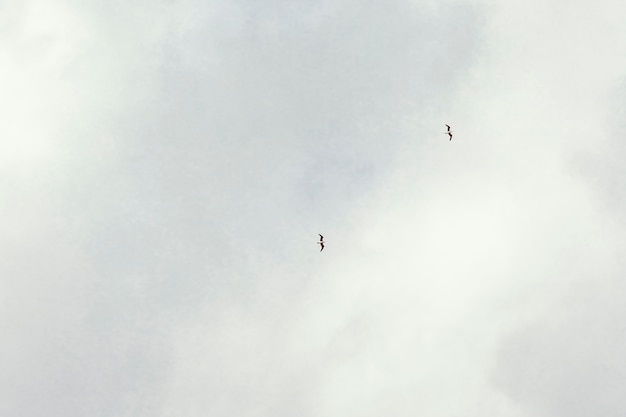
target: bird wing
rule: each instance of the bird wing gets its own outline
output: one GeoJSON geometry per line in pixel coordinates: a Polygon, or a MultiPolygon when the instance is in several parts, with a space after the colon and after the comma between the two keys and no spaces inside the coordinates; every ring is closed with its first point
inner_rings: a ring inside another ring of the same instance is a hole
{"type": "Polygon", "coordinates": [[[323,241],[323,236],[321,234],[317,234],[320,236],[320,241],[323,241]]]}
{"type": "Polygon", "coordinates": [[[450,126],[446,124],[445,126],[447,127],[448,131],[450,131],[450,126]]]}
{"type": "Polygon", "coordinates": [[[321,247],[320,252],[324,249],[324,244],[320,242],[321,247]]]}

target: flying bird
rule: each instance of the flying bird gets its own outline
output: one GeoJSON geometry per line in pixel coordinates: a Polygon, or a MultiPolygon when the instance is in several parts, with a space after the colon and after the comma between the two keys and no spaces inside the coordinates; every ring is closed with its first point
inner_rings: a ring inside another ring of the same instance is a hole
{"type": "Polygon", "coordinates": [[[316,243],[321,245],[320,253],[324,248],[324,244],[323,239],[324,238],[321,234],[317,234],[320,236],[320,241],[316,243]]]}
{"type": "Polygon", "coordinates": [[[453,137],[450,126],[446,124],[445,126],[447,127],[447,132],[445,132],[445,134],[449,135],[450,139],[451,142],[452,138],[452,135],[453,137]]]}

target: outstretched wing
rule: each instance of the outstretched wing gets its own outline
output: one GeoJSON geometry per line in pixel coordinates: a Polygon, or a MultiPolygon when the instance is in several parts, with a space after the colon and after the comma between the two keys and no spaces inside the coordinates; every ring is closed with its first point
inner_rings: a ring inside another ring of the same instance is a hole
{"type": "Polygon", "coordinates": [[[448,131],[450,131],[450,129],[451,129],[449,125],[446,124],[445,126],[446,126],[448,131]]]}
{"type": "Polygon", "coordinates": [[[321,247],[320,252],[324,249],[324,243],[320,242],[321,247]]]}
{"type": "Polygon", "coordinates": [[[320,242],[323,241],[323,236],[321,234],[317,234],[320,236],[320,242]]]}

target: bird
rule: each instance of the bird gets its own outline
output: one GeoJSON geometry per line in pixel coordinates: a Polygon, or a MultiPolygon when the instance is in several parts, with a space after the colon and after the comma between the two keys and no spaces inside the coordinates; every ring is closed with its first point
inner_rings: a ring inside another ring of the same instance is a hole
{"type": "Polygon", "coordinates": [[[450,126],[446,124],[445,126],[447,127],[447,132],[444,133],[448,135],[449,135],[450,139],[451,142],[452,138],[452,135],[453,137],[450,126]]]}
{"type": "Polygon", "coordinates": [[[324,244],[323,239],[324,238],[321,234],[317,234],[320,236],[320,241],[316,243],[321,245],[320,253],[324,248],[324,244]]]}

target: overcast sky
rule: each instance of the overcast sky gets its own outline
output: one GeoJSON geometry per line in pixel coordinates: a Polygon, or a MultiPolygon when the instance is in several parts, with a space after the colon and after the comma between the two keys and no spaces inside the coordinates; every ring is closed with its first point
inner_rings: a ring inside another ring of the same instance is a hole
{"type": "Polygon", "coordinates": [[[31,0],[0,3],[0,415],[27,417],[142,416],[377,417],[381,416],[478,417],[577,417],[622,415],[626,407],[626,163],[626,7],[621,0],[530,0],[525,2],[405,0],[252,1],[248,0],[118,1],[31,0]],[[317,233],[325,235],[326,247],[320,254],[317,233]],[[453,141],[444,134],[446,123],[453,127],[453,141]]]}

